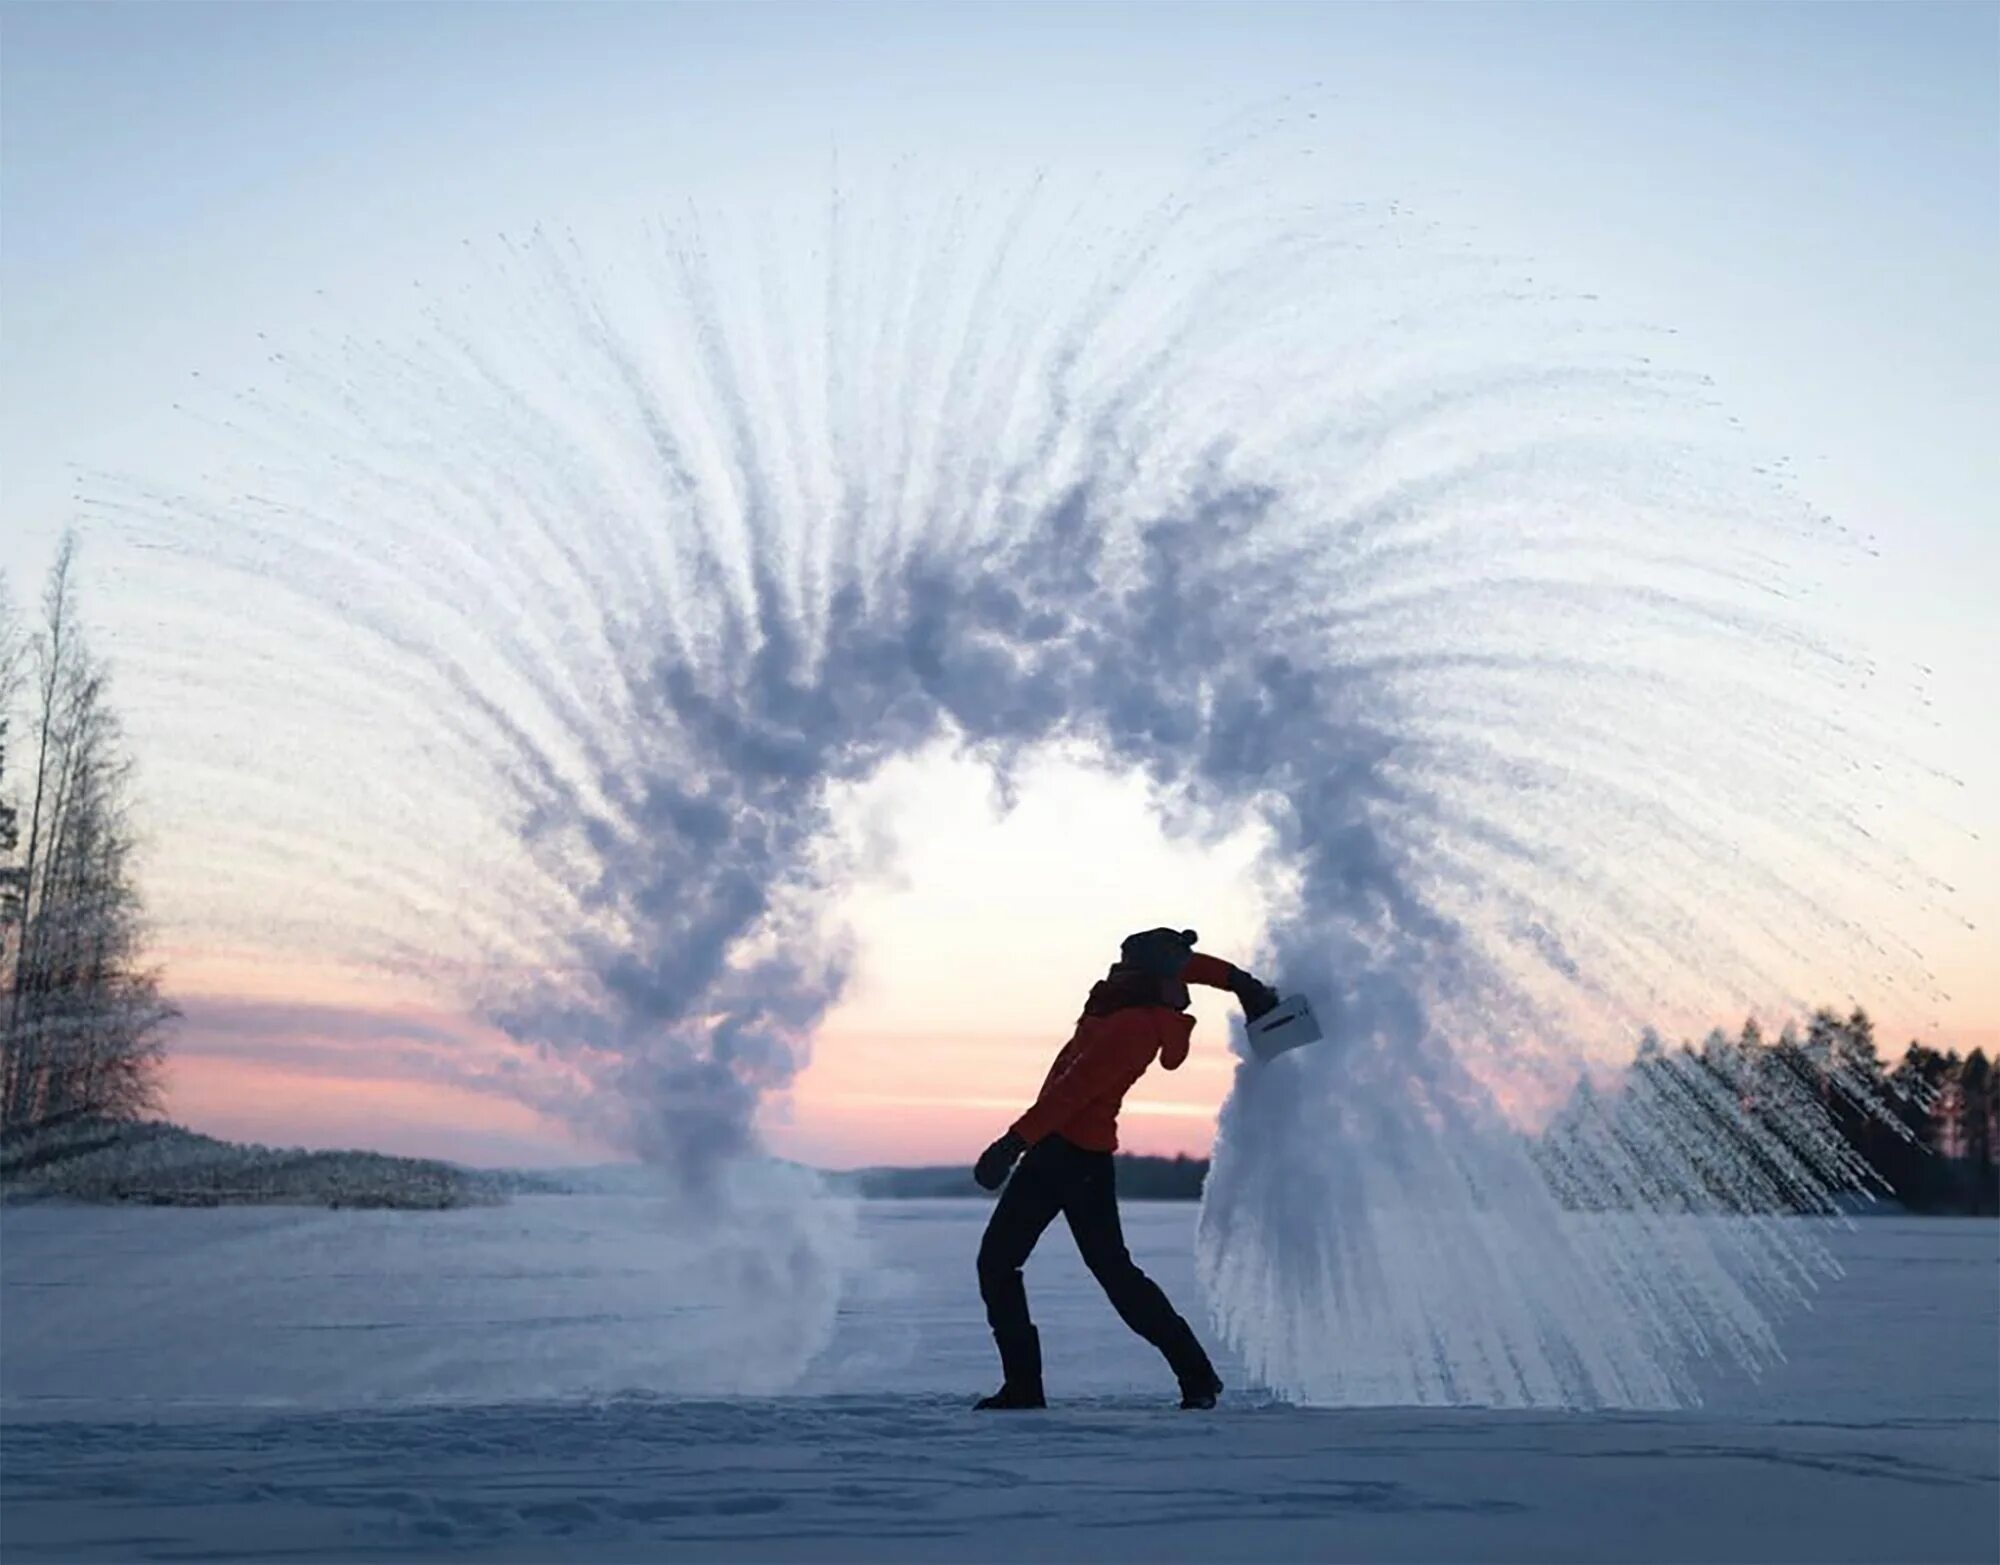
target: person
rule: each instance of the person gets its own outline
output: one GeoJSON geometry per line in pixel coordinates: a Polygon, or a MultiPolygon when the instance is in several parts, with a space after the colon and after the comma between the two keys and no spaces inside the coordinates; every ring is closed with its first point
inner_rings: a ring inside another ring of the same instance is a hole
{"type": "Polygon", "coordinates": [[[1044,1408],[1040,1338],[1029,1312],[1021,1270],[1042,1234],[1059,1213],[1065,1217],[1083,1260],[1126,1325],[1161,1351],[1179,1383],[1182,1408],[1212,1408],[1224,1387],[1194,1332],[1161,1290],[1131,1259],[1121,1231],[1114,1180],[1117,1119],[1124,1095],[1156,1058],[1171,1071],[1187,1058],[1194,1021],[1187,1013],[1190,983],[1232,991],[1253,1021],[1277,1004],[1276,992],[1232,964],[1195,951],[1195,931],[1158,928],[1126,938],[1119,960],[1092,989],[1073,1035],[1058,1054],[1034,1104],[976,1161],[975,1180],[989,1191],[1006,1185],[984,1232],[976,1263],[980,1290],[1003,1368],[1002,1388],[975,1404],[980,1409],[1044,1408]]]}

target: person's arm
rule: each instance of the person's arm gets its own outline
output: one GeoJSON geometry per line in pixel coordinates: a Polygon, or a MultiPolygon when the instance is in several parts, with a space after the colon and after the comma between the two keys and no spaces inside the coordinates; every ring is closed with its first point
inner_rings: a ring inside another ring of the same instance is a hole
{"type": "Polygon", "coordinates": [[[1142,1038],[1125,1018],[1137,1013],[1125,1013],[1102,1020],[1067,1069],[1046,1083],[1034,1104],[1009,1129],[1030,1147],[1065,1124],[1080,1108],[1094,1099],[1129,1086],[1143,1072],[1151,1056],[1151,1035],[1142,1038]],[[1145,1048],[1135,1047],[1135,1039],[1145,1048]]]}
{"type": "Polygon", "coordinates": [[[1233,964],[1208,954],[1197,952],[1191,955],[1181,974],[1182,982],[1233,991],[1241,973],[1233,964]]]}
{"type": "Polygon", "coordinates": [[[975,1164],[974,1179],[983,1189],[998,1190],[1026,1149],[1061,1127],[1083,1106],[1100,1094],[1128,1084],[1142,1074],[1146,1061],[1140,1058],[1135,1069],[1128,1069],[1127,1028],[1103,1024],[1061,1074],[1046,1083],[1033,1105],[1006,1132],[985,1150],[975,1164]]]}
{"type": "Polygon", "coordinates": [[[1246,972],[1219,958],[1198,952],[1191,955],[1181,975],[1183,982],[1227,990],[1238,997],[1249,1020],[1254,1021],[1275,1007],[1279,1000],[1276,992],[1246,972]]]}

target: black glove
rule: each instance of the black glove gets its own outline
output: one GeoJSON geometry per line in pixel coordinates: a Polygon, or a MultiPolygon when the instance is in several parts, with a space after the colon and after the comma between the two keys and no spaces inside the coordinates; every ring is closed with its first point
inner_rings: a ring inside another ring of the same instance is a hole
{"type": "Polygon", "coordinates": [[[1238,970],[1231,988],[1243,1007],[1247,1021],[1254,1022],[1277,1006],[1280,998],[1276,990],[1256,979],[1248,973],[1238,970]]]}
{"type": "Polygon", "coordinates": [[[1004,1184],[1011,1170],[1026,1148],[1026,1144],[1019,1135],[1010,1131],[990,1145],[978,1159],[974,1169],[974,1180],[985,1190],[997,1190],[1004,1184]]]}

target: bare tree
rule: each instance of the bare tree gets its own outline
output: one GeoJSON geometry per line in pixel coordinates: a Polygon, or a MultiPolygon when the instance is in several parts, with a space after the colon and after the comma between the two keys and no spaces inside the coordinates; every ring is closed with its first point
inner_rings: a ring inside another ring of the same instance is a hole
{"type": "Polygon", "coordinates": [[[44,593],[42,625],[32,644],[32,770],[27,780],[25,852],[9,869],[11,937],[6,943],[6,1016],[0,1051],[0,1122],[11,1128],[85,1115],[136,1116],[154,1101],[164,1026],[174,1013],[160,998],[158,974],[141,966],[145,932],[133,865],[135,843],[129,821],[130,768],[119,723],[107,700],[107,673],[87,650],[76,618],[73,538],[64,540],[44,593]]]}
{"type": "Polygon", "coordinates": [[[20,844],[19,813],[12,799],[8,777],[8,737],[14,706],[20,690],[23,647],[20,629],[4,573],[0,573],[0,978],[5,980],[0,997],[10,998],[22,910],[24,871],[17,861],[20,844]]]}

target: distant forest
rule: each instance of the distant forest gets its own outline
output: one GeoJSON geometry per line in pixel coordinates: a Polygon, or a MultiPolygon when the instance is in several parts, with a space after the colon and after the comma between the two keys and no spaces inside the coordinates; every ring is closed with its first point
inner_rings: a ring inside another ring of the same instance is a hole
{"type": "MultiPolygon", "coordinates": [[[[1852,1199],[1874,1196],[1920,1214],[2000,1214],[2000,1135],[1996,1135],[1996,1094],[1991,1063],[1981,1049],[1964,1056],[1912,1042],[1892,1068],[1879,1056],[1871,1019],[1858,1008],[1844,1018],[1829,1009],[1816,1012],[1803,1035],[1791,1027],[1769,1041],[1753,1019],[1734,1037],[1716,1029],[1699,1045],[1671,1046],[1647,1032],[1622,1081],[1608,1089],[1584,1088],[1534,1145],[1568,1205],[1599,1210],[1629,1204],[1629,1194],[1577,1181],[1575,1164],[1557,1155],[1565,1140],[1584,1131],[1613,1138],[1648,1132],[1633,1120],[1655,1111],[1662,1097],[1690,1098],[1674,1089],[1695,1080],[1725,1087],[1743,1117],[1784,1137],[1801,1096],[1818,1100],[1846,1149],[1834,1159],[1845,1173],[1835,1194],[1852,1199]]],[[[879,1198],[980,1197],[968,1167],[874,1168],[833,1177],[858,1195],[879,1198]]],[[[1118,1156],[1118,1193],[1128,1200],[1198,1200],[1209,1167],[1207,1159],[1118,1156]]],[[[1749,1185],[1769,1198],[1746,1201],[1741,1190],[1715,1190],[1712,1210],[1824,1209],[1776,1179],[1749,1185]]],[[[1725,1138],[1738,1133],[1719,1122],[1706,1133],[1725,1138]]]]}
{"type": "Polygon", "coordinates": [[[1817,1102],[1839,1143],[1814,1148],[1806,1161],[1838,1168],[1834,1195],[1883,1197],[1917,1213],[2000,1215],[2000,1153],[1992,1063],[1980,1048],[1965,1056],[1912,1041],[1892,1067],[1879,1052],[1872,1019],[1859,1007],[1844,1017],[1829,1008],[1816,1011],[1803,1034],[1790,1025],[1770,1041],[1753,1018],[1734,1036],[1715,1029],[1698,1045],[1671,1047],[1649,1029],[1622,1080],[1609,1091],[1583,1086],[1535,1145],[1539,1159],[1571,1204],[1589,1208],[1625,1205],[1619,1193],[1579,1183],[1563,1149],[1593,1135],[1630,1139],[1646,1134],[1644,1120],[1678,1104],[1681,1131],[1740,1143],[1745,1164],[1766,1163],[1761,1176],[1710,1189],[1713,1210],[1819,1209],[1815,1192],[1792,1183],[1773,1164],[1806,1133],[1801,1109],[1817,1102]],[[1754,1147],[1746,1129],[1770,1138],[1762,1152],[1754,1147]]]}
{"type": "MultiPolygon", "coordinates": [[[[837,1187],[864,1197],[879,1199],[992,1198],[974,1182],[969,1163],[963,1166],[881,1167],[828,1175],[829,1180],[837,1187]]],[[[1198,1200],[1209,1166],[1208,1160],[1183,1155],[1171,1158],[1121,1154],[1115,1158],[1118,1195],[1127,1200],[1198,1200]]]]}

